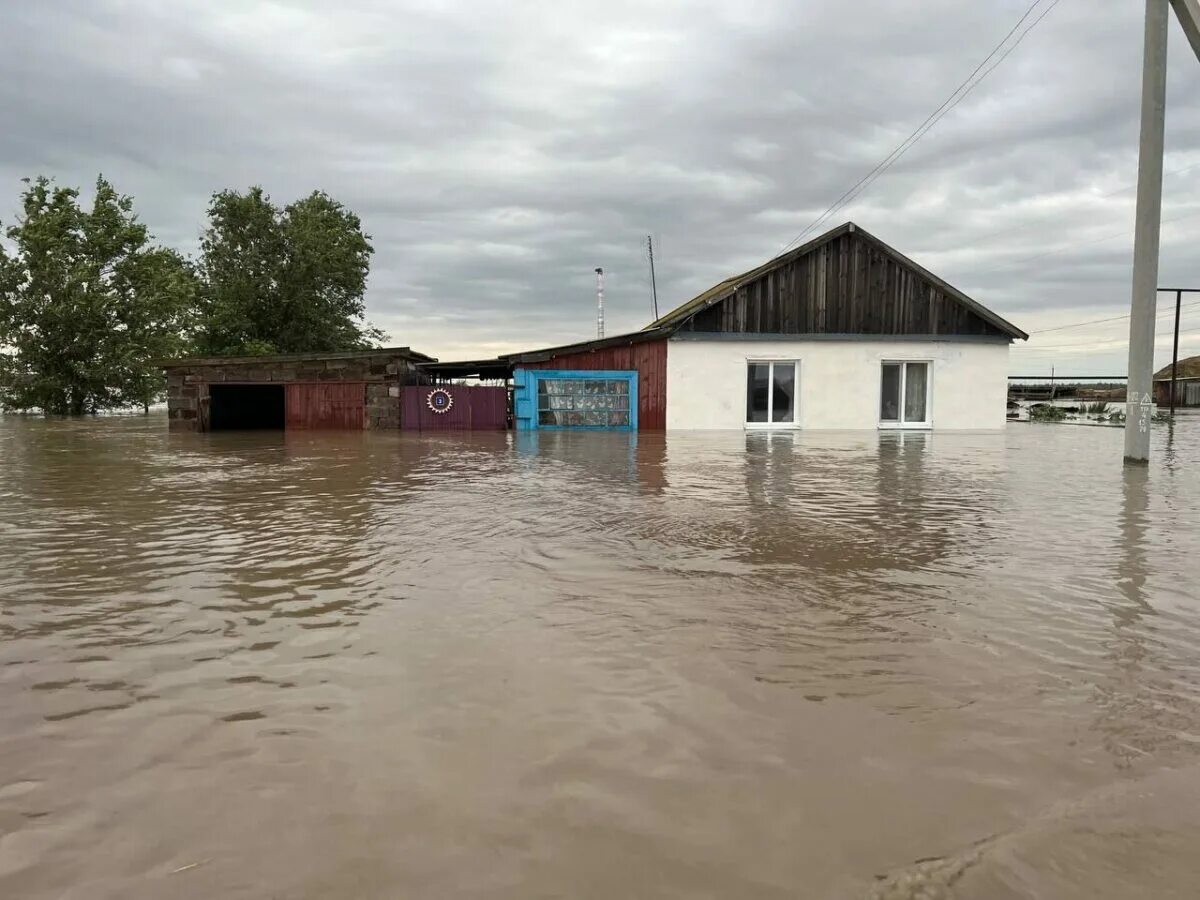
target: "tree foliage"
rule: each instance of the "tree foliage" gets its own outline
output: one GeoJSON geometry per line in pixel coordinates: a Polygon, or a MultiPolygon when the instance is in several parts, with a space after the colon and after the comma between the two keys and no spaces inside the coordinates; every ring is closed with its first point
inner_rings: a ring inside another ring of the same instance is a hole
{"type": "Polygon", "coordinates": [[[205,354],[224,355],[339,351],[376,346],[383,335],[364,321],[364,296],[372,248],[357,216],[321,191],[281,208],[275,206],[259,186],[243,192],[228,190],[214,194],[209,209],[209,225],[202,237],[199,270],[201,279],[202,321],[197,338],[197,349],[205,354]]]}
{"type": "Polygon", "coordinates": [[[90,210],[81,206],[79,192],[41,177],[25,181],[18,220],[2,232],[8,243],[0,242],[0,409],[40,409],[53,414],[79,414],[106,409],[148,404],[162,394],[163,377],[149,360],[195,352],[223,355],[337,351],[377,346],[383,335],[364,321],[364,295],[372,248],[357,216],[320,191],[280,209],[260,188],[215,193],[210,203],[208,226],[201,237],[201,254],[195,265],[175,251],[158,246],[133,212],[133,202],[100,176],[90,210]]]}
{"type": "Polygon", "coordinates": [[[91,210],[81,209],[78,192],[41,177],[25,183],[19,220],[5,231],[10,249],[0,243],[0,406],[11,409],[39,408],[50,414],[79,414],[110,408],[149,404],[162,392],[162,373],[148,364],[152,358],[178,354],[186,345],[197,298],[197,283],[189,262],[174,251],[154,245],[146,227],[137,221],[131,198],[120,195],[104,177],[98,178],[91,210]]]}

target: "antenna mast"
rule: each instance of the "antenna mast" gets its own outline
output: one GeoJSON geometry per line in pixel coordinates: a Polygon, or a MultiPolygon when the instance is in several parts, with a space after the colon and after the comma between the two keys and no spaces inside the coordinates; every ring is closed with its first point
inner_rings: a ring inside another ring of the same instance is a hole
{"type": "Polygon", "coordinates": [[[647,241],[652,289],[652,297],[654,321],[658,320],[659,316],[657,302],[657,296],[655,270],[652,236],[648,235],[647,241]]]}
{"type": "Polygon", "coordinates": [[[597,278],[596,284],[597,296],[597,337],[601,340],[604,336],[604,310],[603,306],[604,292],[604,276],[602,267],[597,267],[595,271],[597,278]]]}

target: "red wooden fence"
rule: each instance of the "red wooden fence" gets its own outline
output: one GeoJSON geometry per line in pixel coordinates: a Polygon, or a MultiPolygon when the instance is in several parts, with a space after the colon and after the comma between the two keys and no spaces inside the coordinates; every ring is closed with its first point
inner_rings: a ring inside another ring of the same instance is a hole
{"type": "Polygon", "coordinates": [[[470,430],[503,430],[507,427],[508,409],[508,389],[503,387],[442,385],[405,386],[402,391],[401,429],[406,430],[429,431],[470,430]],[[441,391],[448,393],[453,401],[449,409],[439,413],[430,407],[430,396],[441,391]]]}

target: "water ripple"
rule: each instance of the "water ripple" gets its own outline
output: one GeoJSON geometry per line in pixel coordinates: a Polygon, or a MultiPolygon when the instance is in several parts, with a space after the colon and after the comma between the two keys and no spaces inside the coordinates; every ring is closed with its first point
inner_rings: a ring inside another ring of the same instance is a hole
{"type": "Polygon", "coordinates": [[[0,430],[0,895],[30,897],[263,896],[263,883],[279,896],[741,896],[1038,896],[1071,853],[1099,863],[1072,870],[1081,897],[1125,897],[1137,888],[1105,867],[1126,845],[1149,848],[1158,897],[1197,880],[1192,853],[1155,830],[1187,817],[1169,802],[1135,805],[1083,841],[1077,826],[1088,799],[1194,770],[1200,745],[1200,528],[1200,417],[1182,417],[1148,470],[1121,470],[1119,430],[1015,425],[1002,435],[721,434],[629,435],[168,434],[160,417],[61,422],[2,417],[0,430]]]}

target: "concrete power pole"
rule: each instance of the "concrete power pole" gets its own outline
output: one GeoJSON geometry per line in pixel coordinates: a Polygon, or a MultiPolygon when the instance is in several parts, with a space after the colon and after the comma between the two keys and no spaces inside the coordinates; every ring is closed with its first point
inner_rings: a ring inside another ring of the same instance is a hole
{"type": "Polygon", "coordinates": [[[1126,464],[1144,464],[1148,462],[1152,408],[1151,400],[1161,218],[1169,0],[1147,0],[1144,45],[1141,118],[1130,327],[1124,457],[1126,464]]]}
{"type": "Polygon", "coordinates": [[[1200,0],[1146,0],[1140,141],[1128,365],[1127,412],[1124,448],[1124,458],[1127,465],[1148,463],[1152,404],[1151,399],[1161,217],[1168,25],[1168,5],[1172,6],[1196,54],[1200,59],[1200,0]]]}

